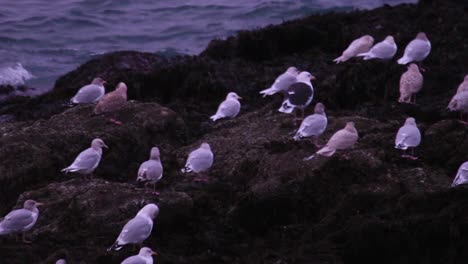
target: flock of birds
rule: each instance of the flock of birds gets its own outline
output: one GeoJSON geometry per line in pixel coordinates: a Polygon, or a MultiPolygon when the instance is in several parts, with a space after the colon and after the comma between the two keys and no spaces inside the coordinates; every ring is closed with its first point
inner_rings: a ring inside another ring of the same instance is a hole
{"type": "MultiPolygon", "coordinates": [[[[317,156],[332,156],[336,151],[351,148],[359,138],[354,122],[348,122],[344,128],[334,133],[325,146],[318,145],[318,138],[326,130],[328,122],[324,106],[321,102],[315,104],[314,113],[304,118],[304,109],[313,101],[314,91],[311,81],[316,78],[306,71],[301,72],[295,67],[289,67],[284,73],[278,76],[271,87],[260,92],[264,97],[278,93],[283,94],[284,99],[278,111],[285,113],[291,113],[296,110],[302,113],[299,119],[296,115],[296,120],[302,121],[293,138],[297,140],[312,137],[319,151],[303,160],[309,160],[317,156]]],[[[406,47],[403,56],[397,60],[399,64],[408,65],[408,70],[402,74],[400,81],[400,97],[398,102],[416,104],[416,95],[423,87],[423,77],[417,64],[422,62],[431,52],[431,44],[425,33],[419,33],[406,47]]],[[[70,101],[75,104],[88,104],[97,103],[94,109],[95,114],[109,115],[109,121],[117,125],[123,124],[114,115],[127,103],[127,87],[124,82],[119,83],[114,91],[105,94],[104,80],[98,77],[92,83],[81,88],[70,101]]],[[[159,213],[158,205],[150,203],[143,207],[123,228],[115,242],[108,250],[118,250],[128,244],[140,245],[150,236],[153,226],[153,221],[159,213]]],[[[387,36],[383,41],[373,45],[374,41],[373,36],[365,35],[353,41],[335,62],[340,63],[355,57],[361,57],[365,60],[374,59],[391,60],[397,52],[397,46],[392,36],[387,36]]],[[[0,223],[0,235],[23,233],[23,242],[30,243],[26,238],[26,234],[36,223],[39,213],[37,207],[42,204],[32,200],[26,200],[22,209],[12,210],[0,223]]],[[[91,141],[91,146],[79,154],[70,166],[63,168],[62,172],[74,172],[90,177],[101,161],[103,148],[108,148],[102,139],[97,138],[91,141]]],[[[402,157],[415,159],[414,150],[421,142],[421,134],[413,117],[408,117],[402,127],[398,130],[395,141],[395,147],[404,151],[402,157]],[[407,149],[413,150],[410,155],[405,154],[407,149]]],[[[137,174],[137,182],[145,182],[145,187],[152,182],[155,195],[155,185],[163,177],[163,168],[158,147],[153,147],[148,161],[142,163],[137,174]]],[[[184,173],[193,172],[201,175],[213,165],[214,155],[208,143],[204,142],[200,147],[189,154],[185,166],[180,170],[184,173]]],[[[239,101],[242,97],[231,91],[218,108],[216,113],[210,118],[214,121],[224,118],[234,118],[240,113],[241,105],[239,101]]],[[[462,123],[464,114],[468,113],[468,74],[447,107],[452,111],[460,111],[462,123]]],[[[147,247],[142,247],[138,254],[124,260],[122,264],[152,264],[155,252],[147,247]]],[[[468,161],[461,165],[451,186],[468,183],[468,161]]],[[[56,263],[65,264],[66,260],[60,259],[56,263]]],[[[207,181],[206,177],[198,180],[207,181]]]]}

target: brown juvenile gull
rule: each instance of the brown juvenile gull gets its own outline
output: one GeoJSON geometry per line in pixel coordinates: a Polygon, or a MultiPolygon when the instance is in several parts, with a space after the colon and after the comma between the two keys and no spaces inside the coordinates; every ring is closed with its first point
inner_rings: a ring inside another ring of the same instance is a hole
{"type": "Polygon", "coordinates": [[[463,124],[468,124],[468,122],[464,120],[464,114],[468,113],[468,91],[462,91],[458,93],[451,99],[451,100],[447,108],[451,111],[458,111],[460,114],[460,122],[465,123],[463,124]]]}
{"type": "Polygon", "coordinates": [[[420,144],[421,140],[421,135],[414,118],[408,117],[405,122],[405,123],[399,130],[396,136],[395,143],[395,148],[400,149],[404,151],[402,157],[411,159],[415,160],[418,158],[414,156],[414,148],[420,144]],[[411,148],[413,154],[409,155],[406,155],[406,149],[411,148]]]}
{"type": "Polygon", "coordinates": [[[317,140],[320,135],[324,132],[327,126],[327,121],[328,123],[327,117],[325,113],[325,106],[320,102],[315,105],[314,111],[315,113],[306,117],[302,122],[299,129],[294,137],[294,140],[299,140],[305,137],[314,137],[314,144],[319,147],[317,140]]]}
{"type": "Polygon", "coordinates": [[[296,77],[298,76],[299,72],[297,68],[295,67],[289,67],[286,71],[276,78],[275,82],[274,82],[270,88],[260,91],[260,94],[263,94],[263,97],[274,94],[279,92],[281,93],[285,93],[289,87],[291,85],[296,82],[297,82],[296,77]]]}
{"type": "Polygon", "coordinates": [[[468,182],[468,161],[466,162],[465,162],[460,166],[458,170],[455,178],[451,186],[454,187],[458,185],[467,184],[468,182]]]}
{"type": "Polygon", "coordinates": [[[332,137],[331,137],[326,145],[315,153],[315,154],[308,157],[303,160],[309,160],[313,158],[317,155],[320,155],[328,157],[332,156],[337,150],[347,149],[352,147],[356,143],[358,139],[358,133],[355,127],[354,122],[348,122],[344,128],[334,133],[332,137]]]}
{"type": "Polygon", "coordinates": [[[402,57],[398,60],[398,64],[407,64],[411,62],[420,62],[424,60],[429,54],[431,50],[431,44],[426,35],[424,32],[419,32],[421,33],[418,33],[415,39],[414,39],[406,46],[403,57],[402,57]]]}
{"type": "Polygon", "coordinates": [[[94,103],[98,101],[104,96],[105,92],[104,84],[106,83],[102,78],[98,77],[97,77],[93,79],[92,83],[87,85],[80,88],[76,95],[71,99],[71,102],[75,104],[81,104],[94,103]]]}
{"type": "Polygon", "coordinates": [[[101,139],[97,138],[91,142],[91,147],[83,151],[79,154],[71,165],[63,169],[62,168],[62,172],[68,173],[69,172],[76,172],[83,175],[91,175],[92,179],[92,174],[99,164],[102,156],[102,147],[109,148],[101,139]]]}
{"type": "Polygon", "coordinates": [[[116,250],[120,250],[124,246],[128,244],[140,244],[150,236],[153,226],[153,221],[159,213],[159,209],[157,205],[153,204],[148,204],[141,209],[134,218],[129,221],[123,228],[117,239],[111,247],[107,249],[107,251],[116,250]]]}
{"type": "Polygon", "coordinates": [[[297,78],[297,82],[289,86],[288,90],[284,95],[284,100],[281,106],[278,111],[285,113],[292,113],[296,108],[300,110],[302,114],[300,119],[302,120],[304,116],[304,110],[312,101],[314,94],[314,89],[311,83],[311,80],[315,80],[315,77],[308,72],[303,71],[299,74],[297,78]]]}
{"type": "MultiPolygon", "coordinates": [[[[120,109],[126,104],[127,100],[127,88],[126,83],[120,82],[114,91],[108,93],[99,101],[94,110],[94,114],[111,113],[115,112],[120,109]]],[[[110,122],[114,123],[120,125],[123,123],[111,117],[110,122]]]]}
{"type": "Polygon", "coordinates": [[[35,224],[37,220],[39,215],[39,211],[37,207],[43,205],[33,200],[26,200],[24,203],[23,208],[14,210],[7,214],[0,223],[0,235],[15,234],[22,233],[22,241],[25,243],[32,243],[26,239],[26,232],[30,230],[35,224]]]}
{"type": "Polygon", "coordinates": [[[389,60],[393,58],[397,51],[397,46],[395,43],[393,36],[387,36],[384,40],[376,44],[367,52],[361,53],[356,56],[362,56],[364,60],[375,59],[389,60]]]}
{"type": "Polygon", "coordinates": [[[458,86],[457,90],[457,93],[463,92],[464,91],[468,91],[468,73],[466,76],[465,74],[464,81],[458,86]]]}
{"type": "Polygon", "coordinates": [[[408,66],[408,70],[404,73],[402,75],[400,79],[400,97],[398,101],[401,103],[412,103],[416,104],[416,95],[421,89],[423,85],[423,77],[419,70],[419,68],[416,64],[412,63],[408,66]]]}
{"type": "Polygon", "coordinates": [[[345,51],[343,51],[342,55],[334,60],[337,64],[341,62],[347,61],[353,57],[355,57],[359,54],[367,52],[370,50],[374,42],[374,38],[369,35],[365,35],[361,37],[352,41],[345,51]]]}
{"type": "Polygon", "coordinates": [[[163,169],[160,158],[160,151],[156,146],[151,149],[150,157],[148,161],[143,162],[140,166],[138,171],[137,182],[145,182],[145,188],[149,183],[153,183],[153,190],[155,194],[160,194],[155,191],[155,186],[158,181],[162,178],[163,174],[163,169]]]}
{"type": "Polygon", "coordinates": [[[153,264],[153,256],[155,256],[158,254],[150,249],[151,248],[145,247],[142,248],[141,248],[138,254],[127,258],[120,264],[153,264]]]}
{"type": "Polygon", "coordinates": [[[226,99],[220,104],[216,113],[216,114],[210,117],[213,121],[215,121],[222,118],[233,118],[237,116],[240,111],[241,105],[239,101],[239,99],[243,99],[234,92],[230,92],[226,97],[226,99]]]}
{"type": "MultiPolygon", "coordinates": [[[[193,172],[197,173],[201,173],[206,171],[213,165],[214,155],[208,143],[203,142],[199,148],[191,152],[188,157],[185,166],[181,171],[184,173],[193,172]]],[[[206,177],[195,178],[195,180],[207,181],[206,177]]]]}

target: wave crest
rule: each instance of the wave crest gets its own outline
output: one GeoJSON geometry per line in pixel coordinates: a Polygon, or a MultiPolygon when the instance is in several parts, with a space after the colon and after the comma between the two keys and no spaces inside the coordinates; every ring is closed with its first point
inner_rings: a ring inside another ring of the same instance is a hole
{"type": "Polygon", "coordinates": [[[26,81],[30,79],[36,77],[26,69],[23,67],[21,63],[16,63],[15,65],[2,68],[0,68],[0,85],[4,85],[19,86],[24,85],[26,81]]]}

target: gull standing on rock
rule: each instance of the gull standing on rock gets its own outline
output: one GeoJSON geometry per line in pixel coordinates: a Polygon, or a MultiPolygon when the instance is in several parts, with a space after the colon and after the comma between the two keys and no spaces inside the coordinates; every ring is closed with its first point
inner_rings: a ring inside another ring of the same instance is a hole
{"type": "Polygon", "coordinates": [[[153,256],[155,256],[158,254],[147,247],[144,247],[142,248],[141,248],[138,255],[135,255],[127,258],[120,264],[153,264],[153,256]]]}
{"type": "Polygon", "coordinates": [[[412,103],[416,104],[416,95],[421,89],[423,85],[423,77],[419,70],[419,68],[416,64],[412,63],[408,66],[408,70],[404,73],[402,75],[400,79],[400,97],[398,101],[401,103],[412,103]]]}
{"type": "Polygon", "coordinates": [[[315,154],[308,157],[303,160],[309,160],[313,158],[317,155],[320,155],[328,157],[332,156],[337,150],[347,149],[352,147],[357,141],[359,136],[355,126],[354,122],[348,122],[344,128],[334,133],[332,137],[329,140],[326,146],[317,151],[315,154]]]}
{"type": "Polygon", "coordinates": [[[466,76],[465,74],[464,81],[458,86],[457,90],[457,93],[464,92],[464,91],[468,91],[468,73],[466,76]]]}
{"type": "Polygon", "coordinates": [[[294,140],[299,140],[305,137],[309,137],[314,136],[314,143],[317,147],[321,147],[318,144],[318,138],[325,130],[327,126],[327,121],[328,123],[327,117],[325,113],[325,106],[320,102],[315,105],[314,114],[306,117],[301,124],[299,129],[294,137],[294,140]]]}
{"type": "Polygon", "coordinates": [[[295,67],[289,67],[286,72],[277,77],[275,81],[271,87],[267,89],[260,91],[260,94],[263,94],[263,98],[269,95],[272,95],[279,92],[282,93],[286,93],[290,85],[297,82],[296,77],[298,76],[299,72],[297,68],[295,67]]]}
{"type": "Polygon", "coordinates": [[[333,60],[333,61],[337,63],[344,62],[352,58],[357,56],[359,54],[367,52],[370,50],[374,42],[374,38],[369,35],[365,35],[361,37],[352,41],[345,51],[343,51],[342,55],[339,57],[333,60]]]}
{"type": "Polygon", "coordinates": [[[429,54],[431,50],[431,44],[426,35],[424,32],[419,32],[421,33],[418,33],[415,39],[414,39],[406,46],[403,57],[402,57],[398,60],[398,64],[407,64],[411,62],[420,62],[424,60],[429,54]]]}
{"type": "Polygon", "coordinates": [[[458,170],[455,178],[451,186],[454,187],[458,185],[465,184],[467,184],[468,182],[468,161],[466,162],[465,162],[460,166],[458,170]]]}
{"type": "Polygon", "coordinates": [[[367,52],[361,53],[356,56],[364,57],[363,58],[364,60],[375,59],[389,60],[393,58],[397,51],[397,46],[394,40],[393,36],[387,36],[383,41],[376,44],[367,52]]]}
{"type": "Polygon", "coordinates": [[[160,158],[160,150],[156,147],[152,147],[150,155],[150,160],[146,161],[141,164],[138,171],[137,182],[145,182],[145,188],[148,183],[153,183],[153,190],[155,194],[160,194],[155,191],[155,186],[158,181],[162,178],[163,174],[163,169],[160,158]]]}
{"type": "Polygon", "coordinates": [[[98,101],[104,96],[105,92],[104,84],[106,83],[104,80],[99,77],[95,78],[94,78],[91,84],[84,86],[80,88],[76,95],[71,99],[71,102],[75,104],[81,104],[94,103],[98,101]]]}
{"type": "Polygon", "coordinates": [[[315,77],[308,72],[303,71],[299,74],[297,78],[297,82],[291,85],[288,89],[281,107],[277,110],[284,113],[292,113],[296,108],[300,109],[302,113],[301,120],[303,119],[304,115],[304,110],[311,102],[313,98],[314,94],[314,89],[311,83],[311,80],[315,80],[315,77]]]}
{"type": "Polygon", "coordinates": [[[468,124],[468,119],[466,122],[464,119],[464,114],[468,113],[468,91],[462,91],[458,93],[451,99],[451,100],[447,108],[451,111],[458,111],[460,114],[460,121],[464,124],[468,124]]]}
{"type": "MultiPolygon", "coordinates": [[[[204,142],[199,148],[191,152],[188,157],[186,163],[185,168],[181,169],[182,173],[192,172],[199,173],[206,171],[213,165],[214,155],[208,143],[204,142]]],[[[206,177],[197,180],[202,180],[206,181],[206,177]]]]}
{"type": "Polygon", "coordinates": [[[22,241],[25,243],[31,243],[31,241],[26,240],[26,232],[30,230],[35,224],[37,220],[39,215],[39,211],[37,207],[43,205],[33,200],[26,200],[24,203],[23,208],[11,211],[8,215],[6,215],[0,223],[0,235],[15,234],[22,233],[22,241]]]}
{"type": "Polygon", "coordinates": [[[400,149],[404,151],[402,157],[411,159],[415,160],[418,158],[414,156],[414,148],[418,146],[421,141],[421,135],[414,118],[408,117],[405,122],[404,126],[400,128],[396,136],[395,143],[395,148],[400,149]],[[406,155],[406,149],[411,148],[413,154],[409,155],[406,155]]]}
{"type": "MultiPolygon", "coordinates": [[[[108,93],[101,99],[99,101],[94,110],[95,115],[96,114],[109,113],[118,111],[126,104],[127,100],[127,88],[126,83],[120,82],[114,91],[108,93]]],[[[111,117],[110,122],[114,123],[120,125],[123,123],[111,117]]]]}
{"type": "Polygon", "coordinates": [[[210,117],[213,121],[215,121],[222,118],[233,118],[237,116],[240,111],[241,105],[239,101],[241,99],[243,99],[234,92],[230,92],[226,97],[226,99],[220,104],[216,113],[216,114],[210,117]]]}
{"type": "Polygon", "coordinates": [[[66,173],[71,172],[76,172],[80,174],[87,175],[91,175],[92,180],[92,174],[99,164],[102,156],[102,147],[108,148],[104,141],[96,137],[91,143],[91,147],[81,152],[70,166],[61,170],[61,171],[66,173]]]}
{"type": "Polygon", "coordinates": [[[157,205],[153,204],[148,204],[141,209],[134,218],[129,221],[123,228],[117,239],[111,247],[107,249],[107,251],[116,250],[120,250],[124,246],[128,244],[140,244],[149,237],[152,231],[153,225],[153,221],[159,213],[159,209],[157,205]]]}

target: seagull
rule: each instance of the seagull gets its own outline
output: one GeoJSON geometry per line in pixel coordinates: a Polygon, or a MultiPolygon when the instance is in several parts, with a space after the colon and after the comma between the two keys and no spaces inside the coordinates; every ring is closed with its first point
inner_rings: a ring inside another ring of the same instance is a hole
{"type": "Polygon", "coordinates": [[[320,147],[317,142],[318,138],[326,129],[328,120],[324,110],[325,110],[325,106],[320,102],[315,105],[314,111],[315,113],[305,118],[301,124],[299,129],[294,137],[294,140],[299,140],[306,137],[314,136],[314,144],[318,147],[320,147]]]}
{"type": "Polygon", "coordinates": [[[356,57],[358,54],[368,52],[371,48],[374,42],[374,38],[369,35],[365,35],[361,37],[352,41],[345,51],[343,51],[342,55],[332,61],[336,62],[338,65],[340,62],[344,62],[352,58],[352,57],[356,57]]]}
{"type": "Polygon", "coordinates": [[[311,80],[315,80],[315,77],[308,72],[303,71],[299,74],[297,78],[297,82],[289,86],[287,93],[285,93],[284,101],[278,111],[285,113],[292,113],[295,108],[301,109],[302,115],[302,120],[304,116],[304,110],[311,102],[313,98],[314,93],[314,89],[311,83],[311,80]]]}
{"type": "Polygon", "coordinates": [[[127,258],[120,264],[153,264],[153,256],[155,256],[158,254],[147,247],[144,247],[142,248],[141,248],[138,255],[135,255],[127,258]]]}
{"type": "Polygon", "coordinates": [[[91,143],[91,147],[83,151],[79,154],[71,165],[61,170],[61,171],[66,173],[71,172],[76,172],[80,174],[87,175],[91,175],[92,180],[92,174],[99,164],[102,156],[102,147],[108,148],[104,141],[96,137],[91,143]]]}
{"type": "Polygon", "coordinates": [[[98,77],[97,77],[93,79],[92,83],[87,85],[80,88],[76,95],[70,100],[74,104],[80,104],[95,103],[97,102],[104,96],[105,92],[104,84],[106,83],[102,78],[98,77]]]}
{"type": "Polygon", "coordinates": [[[141,164],[138,171],[137,182],[146,182],[145,186],[152,181],[153,185],[153,189],[154,193],[159,194],[155,190],[155,186],[158,181],[162,178],[163,174],[163,169],[160,158],[160,150],[156,147],[152,147],[150,155],[150,160],[146,161],[141,164]]]}
{"type": "Polygon", "coordinates": [[[216,114],[210,117],[213,121],[215,121],[222,118],[233,118],[237,116],[240,111],[241,105],[239,101],[241,99],[243,99],[234,92],[229,92],[225,100],[220,104],[216,113],[216,114]]]}
{"type": "Polygon", "coordinates": [[[35,224],[37,220],[39,215],[39,211],[36,206],[44,205],[33,200],[26,200],[23,205],[23,208],[11,211],[10,213],[6,215],[0,223],[0,235],[12,234],[17,233],[22,233],[22,241],[25,243],[31,243],[33,242],[26,239],[26,232],[30,230],[35,224]]]}
{"type": "Polygon", "coordinates": [[[464,81],[458,86],[457,90],[457,93],[463,92],[464,91],[468,91],[468,73],[466,76],[465,74],[464,81]]]}
{"type": "Polygon", "coordinates": [[[465,184],[467,184],[468,182],[468,161],[466,162],[465,162],[460,166],[458,170],[455,178],[451,186],[454,187],[458,185],[465,184]]]}
{"type": "Polygon", "coordinates": [[[398,64],[407,64],[411,62],[420,62],[424,60],[429,54],[431,50],[431,44],[426,35],[424,32],[419,32],[421,33],[418,33],[415,39],[414,39],[406,46],[403,57],[402,57],[398,60],[398,64]]]}
{"type": "Polygon", "coordinates": [[[460,122],[468,125],[468,120],[464,122],[464,114],[468,113],[468,91],[462,91],[458,93],[454,95],[454,96],[451,100],[447,108],[451,111],[458,111],[460,114],[460,122]]]}
{"type": "MultiPolygon", "coordinates": [[[[125,83],[121,82],[117,85],[115,90],[104,95],[99,101],[96,106],[94,110],[94,114],[110,113],[115,112],[121,109],[126,104],[127,100],[127,87],[125,83]]],[[[115,119],[116,118],[111,118],[109,121],[120,126],[122,122],[115,119]]]]}
{"type": "MultiPolygon", "coordinates": [[[[188,157],[186,163],[185,168],[181,169],[182,173],[186,173],[191,172],[200,173],[206,171],[211,167],[213,163],[214,155],[208,143],[204,142],[199,148],[191,152],[188,157]]],[[[202,180],[206,181],[207,180],[203,178],[198,180],[202,180]]]]}
{"type": "Polygon", "coordinates": [[[150,236],[153,226],[153,221],[159,213],[159,209],[157,205],[153,204],[148,204],[141,209],[134,218],[129,221],[123,228],[117,239],[111,247],[107,249],[107,251],[116,250],[120,250],[124,246],[128,244],[140,244],[150,236]]]}
{"type": "Polygon", "coordinates": [[[423,83],[423,77],[419,70],[419,68],[416,64],[412,63],[408,66],[408,70],[404,73],[402,75],[400,79],[400,97],[398,101],[401,103],[411,103],[416,104],[416,94],[422,89],[423,83]]]}
{"type": "Polygon", "coordinates": [[[421,135],[414,118],[408,117],[405,122],[404,126],[401,127],[398,132],[395,141],[395,148],[402,149],[406,153],[407,148],[411,148],[413,154],[409,155],[403,154],[402,157],[409,158],[414,160],[419,159],[414,156],[414,148],[420,144],[421,140],[421,135]]]}
{"type": "Polygon", "coordinates": [[[272,95],[279,92],[281,93],[285,93],[289,87],[291,85],[296,82],[297,82],[296,77],[298,76],[299,72],[297,68],[292,66],[287,69],[284,73],[277,77],[275,81],[270,88],[260,91],[260,94],[263,94],[263,98],[269,95],[272,95]]]}
{"type": "Polygon", "coordinates": [[[376,44],[367,52],[361,53],[356,56],[364,57],[363,58],[364,60],[375,59],[389,60],[393,58],[397,51],[397,46],[395,43],[393,36],[387,36],[384,40],[376,44]]]}

